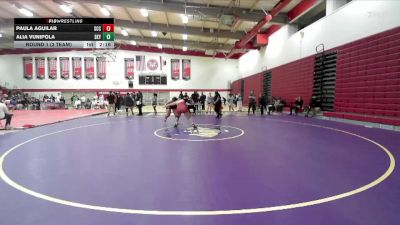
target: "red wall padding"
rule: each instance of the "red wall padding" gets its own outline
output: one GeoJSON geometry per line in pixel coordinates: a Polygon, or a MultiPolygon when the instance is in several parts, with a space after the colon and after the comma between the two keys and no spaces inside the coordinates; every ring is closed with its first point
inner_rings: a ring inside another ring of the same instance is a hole
{"type": "Polygon", "coordinates": [[[249,100],[248,98],[250,94],[251,91],[253,90],[257,100],[259,95],[259,94],[263,92],[263,75],[264,74],[260,73],[249,77],[245,77],[244,88],[243,105],[248,105],[249,100]]]}
{"type": "Polygon", "coordinates": [[[243,105],[248,105],[248,98],[251,91],[253,90],[258,100],[258,98],[259,94],[263,92],[263,75],[264,74],[260,73],[245,78],[243,79],[237,80],[232,83],[231,93],[236,94],[240,94],[241,92],[241,81],[244,80],[244,88],[243,105]]]}
{"type": "Polygon", "coordinates": [[[277,67],[272,69],[272,97],[280,97],[288,103],[294,102],[296,97],[302,96],[305,105],[308,105],[312,95],[313,85],[314,69],[314,65],[315,57],[311,56],[277,67]]]}
{"type": "Polygon", "coordinates": [[[400,117],[400,27],[341,46],[338,49],[337,73],[336,84],[336,91],[334,108],[336,112],[343,112],[383,116],[393,116],[400,117]]]}
{"type": "Polygon", "coordinates": [[[231,88],[231,93],[236,94],[236,95],[241,93],[241,80],[237,80],[233,82],[232,81],[231,88]]]}
{"type": "MultiPolygon", "coordinates": [[[[335,103],[334,106],[335,112],[354,113],[381,116],[389,116],[400,117],[400,27],[390,30],[355,41],[331,50],[338,50],[335,103]]],[[[312,95],[315,57],[314,55],[272,69],[272,96],[277,97],[281,97],[289,103],[294,101],[297,96],[302,96],[304,100],[304,104],[307,105],[312,95]]],[[[262,73],[244,78],[245,82],[245,89],[244,104],[247,104],[249,91],[254,89],[257,95],[262,92],[263,78],[262,73]]],[[[240,93],[240,79],[232,83],[232,91],[235,93],[240,93]]]]}

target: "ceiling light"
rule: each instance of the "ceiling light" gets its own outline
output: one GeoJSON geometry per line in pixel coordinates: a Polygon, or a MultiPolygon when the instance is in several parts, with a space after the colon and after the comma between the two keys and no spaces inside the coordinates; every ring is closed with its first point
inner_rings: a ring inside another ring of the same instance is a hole
{"type": "Polygon", "coordinates": [[[24,8],[19,8],[21,9],[18,9],[20,13],[28,17],[32,17],[33,15],[34,14],[30,11],[24,8]]]}
{"type": "Polygon", "coordinates": [[[103,15],[108,16],[106,17],[110,16],[110,12],[108,11],[109,10],[103,7],[101,7],[100,10],[101,11],[103,15]]]}
{"type": "Polygon", "coordinates": [[[157,32],[156,31],[152,31],[151,33],[153,37],[157,37],[157,32]]]}
{"type": "Polygon", "coordinates": [[[143,17],[148,17],[148,11],[146,9],[142,8],[141,10],[140,8],[140,12],[143,17]]]}
{"type": "Polygon", "coordinates": [[[188,19],[187,15],[182,14],[182,21],[184,24],[188,23],[188,19]]]}
{"type": "Polygon", "coordinates": [[[183,46],[182,49],[183,51],[187,51],[187,47],[185,46],[183,46]]]}
{"type": "Polygon", "coordinates": [[[4,37],[3,36],[1,32],[0,34],[0,38],[4,37]]]}
{"type": "Polygon", "coordinates": [[[123,36],[128,36],[129,35],[127,31],[123,29],[122,28],[121,33],[123,36]]]}
{"type": "Polygon", "coordinates": [[[69,14],[72,13],[72,8],[64,4],[61,4],[59,7],[65,12],[69,14]]]}
{"type": "Polygon", "coordinates": [[[161,44],[157,44],[157,47],[160,49],[162,49],[162,45],[161,44]]]}
{"type": "Polygon", "coordinates": [[[187,34],[183,34],[182,37],[183,40],[187,40],[188,36],[187,34]]]}
{"type": "Polygon", "coordinates": [[[136,41],[131,41],[132,46],[133,45],[136,45],[137,44],[136,41]]]}

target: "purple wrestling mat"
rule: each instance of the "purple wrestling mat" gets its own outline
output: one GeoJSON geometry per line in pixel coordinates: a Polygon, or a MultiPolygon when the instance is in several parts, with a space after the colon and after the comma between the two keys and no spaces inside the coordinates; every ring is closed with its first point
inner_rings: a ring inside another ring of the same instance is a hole
{"type": "Polygon", "coordinates": [[[295,225],[313,224],[324,225],[400,225],[400,175],[395,166],[395,159],[399,157],[400,133],[396,132],[329,121],[285,116],[227,116],[219,120],[209,116],[197,116],[198,129],[192,129],[183,117],[178,128],[172,128],[172,118],[166,126],[161,117],[135,117],[85,118],[3,135],[0,139],[1,166],[0,175],[0,225],[90,225],[160,224],[171,225],[183,224],[214,225],[220,224],[239,225],[295,225]]]}

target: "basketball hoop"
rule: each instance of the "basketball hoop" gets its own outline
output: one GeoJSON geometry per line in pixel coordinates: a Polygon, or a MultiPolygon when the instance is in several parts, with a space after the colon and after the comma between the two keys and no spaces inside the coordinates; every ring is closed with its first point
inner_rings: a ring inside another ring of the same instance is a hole
{"type": "Polygon", "coordinates": [[[116,60],[117,53],[121,46],[122,45],[118,43],[114,43],[114,49],[92,49],[91,54],[93,55],[97,58],[105,58],[106,62],[115,62],[116,60]]]}

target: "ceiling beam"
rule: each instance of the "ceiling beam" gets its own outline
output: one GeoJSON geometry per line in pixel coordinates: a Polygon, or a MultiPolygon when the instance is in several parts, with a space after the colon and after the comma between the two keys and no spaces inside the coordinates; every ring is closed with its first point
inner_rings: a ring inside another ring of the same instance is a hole
{"type": "Polygon", "coordinates": [[[263,25],[264,25],[271,21],[273,17],[279,13],[283,8],[289,4],[292,0],[281,0],[273,7],[274,8],[268,12],[270,13],[257,23],[257,25],[252,28],[243,38],[238,41],[227,56],[227,58],[231,57],[232,56],[236,53],[236,51],[241,49],[245,49],[251,40],[253,38],[259,33],[263,25]]]}
{"type": "MultiPolygon", "coordinates": [[[[219,18],[223,14],[229,15],[233,15],[240,18],[240,20],[256,22],[260,21],[265,15],[262,10],[250,10],[241,8],[233,7],[234,8],[219,6],[214,6],[210,5],[207,8],[207,5],[196,3],[188,3],[184,4],[177,2],[156,2],[152,1],[130,0],[85,0],[86,3],[101,4],[113,6],[123,7],[130,8],[145,8],[151,10],[163,12],[164,11],[183,14],[185,13],[185,9],[188,15],[200,15],[213,18],[219,18]]],[[[281,13],[275,16],[271,22],[272,23],[283,24],[287,22],[287,13],[281,13]]],[[[72,2],[81,2],[81,0],[66,0],[72,2]]]]}
{"type": "Polygon", "coordinates": [[[90,17],[95,18],[97,17],[94,13],[90,7],[86,6],[86,5],[83,1],[80,5],[87,11],[90,17]]]}
{"type": "Polygon", "coordinates": [[[157,44],[159,43],[164,45],[185,46],[192,49],[207,49],[223,51],[228,51],[230,50],[232,46],[230,45],[215,43],[201,42],[193,41],[185,40],[187,41],[173,39],[172,42],[170,39],[146,37],[147,38],[143,39],[139,36],[131,36],[131,35],[127,37],[121,35],[117,35],[115,36],[116,40],[129,41],[144,42],[153,44],[157,44]]]}
{"type": "MultiPolygon", "coordinates": [[[[7,12],[9,14],[13,15],[18,18],[18,17],[21,18],[29,18],[25,16],[24,16],[18,12],[18,8],[22,8],[21,7],[18,3],[8,2],[12,7],[6,7],[5,4],[2,6],[0,4],[0,9],[3,11],[7,12]]],[[[34,12],[30,10],[34,15],[35,16],[37,15],[34,12]]]]}
{"type": "Polygon", "coordinates": [[[322,0],[306,0],[308,1],[303,0],[288,12],[288,19],[290,23],[294,22],[296,20],[313,8],[322,2],[322,0]]]}
{"type": "MultiPolygon", "coordinates": [[[[130,13],[127,8],[123,8],[125,13],[128,15],[129,19],[129,21],[133,24],[136,22],[130,13]]],[[[138,31],[142,38],[144,38],[144,36],[141,30],[139,28],[138,31]]]]}
{"type": "Polygon", "coordinates": [[[116,20],[114,25],[133,29],[152,30],[162,32],[169,32],[182,34],[184,33],[190,35],[196,35],[208,37],[217,37],[235,39],[239,39],[244,36],[242,32],[232,32],[228,30],[221,30],[217,33],[214,29],[214,33],[211,33],[209,28],[193,27],[186,27],[174,25],[169,24],[169,25],[154,23],[150,25],[145,22],[136,22],[132,24],[128,21],[124,20],[116,20]]]}
{"type": "Polygon", "coordinates": [[[37,1],[38,5],[40,6],[52,14],[53,14],[54,17],[61,17],[61,14],[51,9],[48,2],[46,3],[45,3],[42,1],[37,1]]]}
{"type": "MultiPolygon", "coordinates": [[[[71,16],[76,18],[80,17],[84,17],[75,10],[72,10],[72,13],[70,13],[71,16]]],[[[65,4],[65,1],[61,0],[53,0],[54,3],[59,5],[64,4],[65,4]]],[[[82,2],[78,2],[76,3],[80,3],[82,2]]]]}
{"type": "MultiPolygon", "coordinates": [[[[231,30],[232,32],[236,31],[238,27],[240,27],[243,22],[242,20],[236,20],[234,24],[231,26],[231,30]]],[[[256,9],[255,8],[259,2],[261,0],[256,0],[251,6],[249,11],[252,12],[256,9]]]]}
{"type": "MultiPolygon", "coordinates": [[[[168,13],[166,12],[164,12],[165,17],[166,21],[167,28],[168,27],[170,26],[168,17],[168,13]]],[[[172,35],[173,34],[169,33],[169,36],[172,47],[174,48],[176,47],[172,45],[172,35]]]]}

